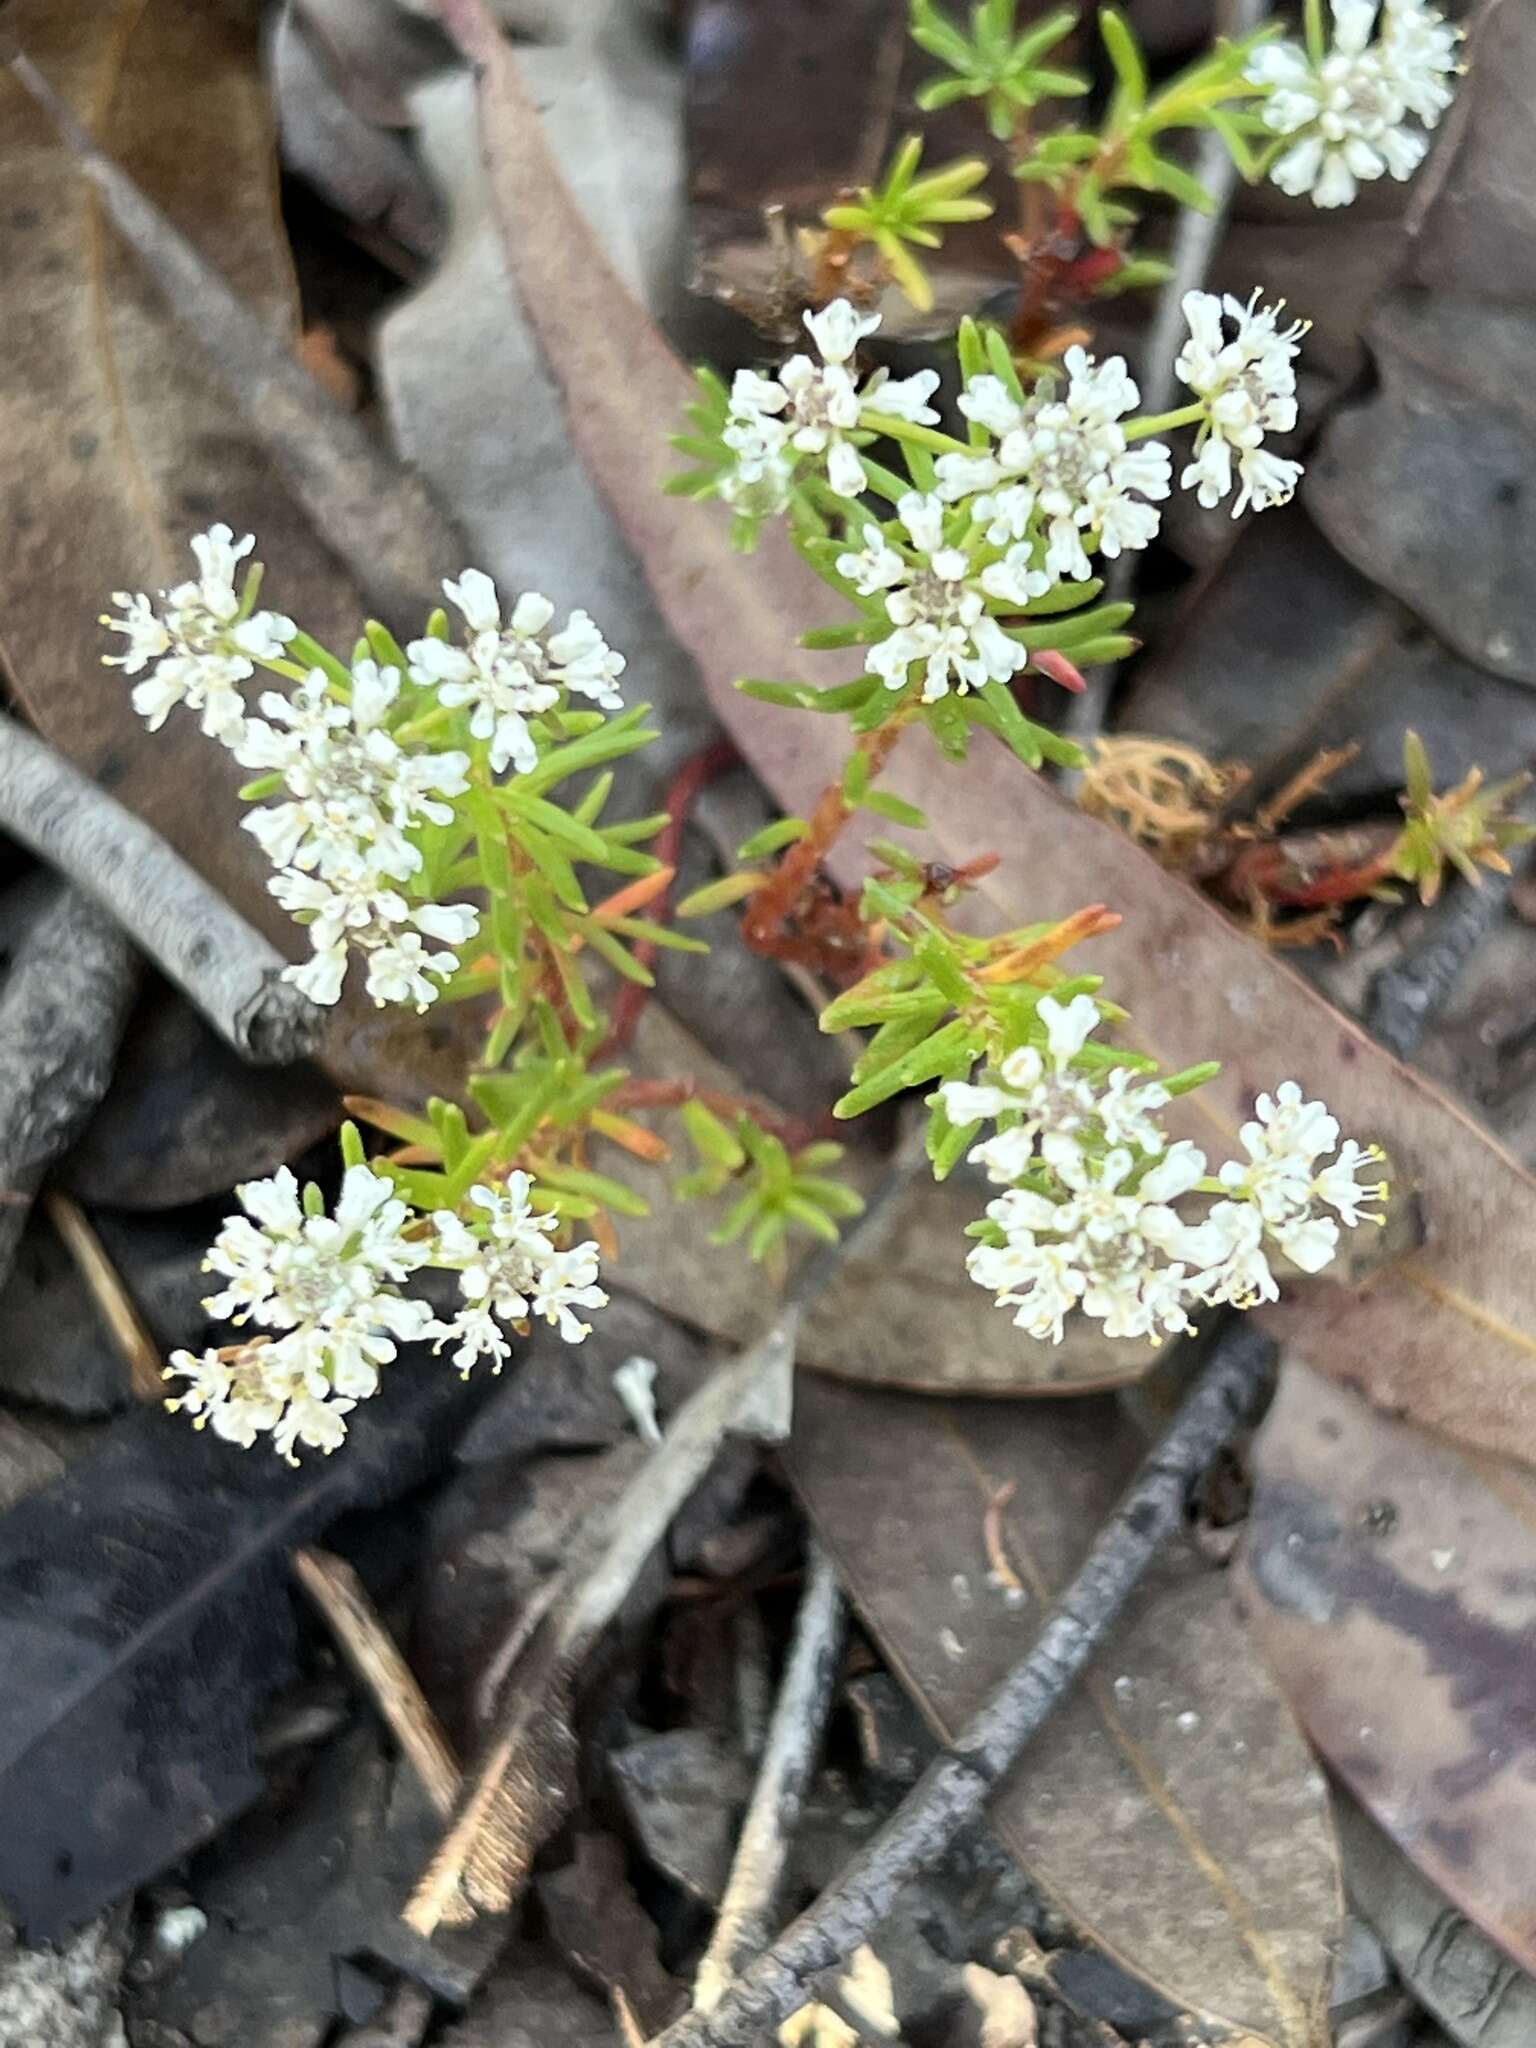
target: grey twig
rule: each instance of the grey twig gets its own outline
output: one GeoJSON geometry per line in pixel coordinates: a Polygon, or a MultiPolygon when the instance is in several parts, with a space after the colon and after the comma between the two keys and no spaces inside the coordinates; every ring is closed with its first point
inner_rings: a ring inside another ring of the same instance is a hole
{"type": "Polygon", "coordinates": [[[852,1953],[886,1915],[903,1885],[945,1852],[961,1828],[979,1817],[997,1785],[1106,1637],[1163,1541],[1181,1520],[1189,1486],[1248,1413],[1270,1359],[1272,1346],[1257,1332],[1238,1326],[1218,1343],[1168,1431],[1146,1460],[1027,1656],[1012,1670],[951,1746],[940,1753],[882,1830],[849,1864],[839,1880],[736,1980],[712,2011],[687,2014],[657,2038],[656,2048],[748,2048],[804,2002],[807,1985],[821,1972],[852,1953]]]}
{"type": "Polygon", "coordinates": [[[99,192],[109,215],[289,482],[319,534],[389,621],[416,620],[439,601],[438,577],[457,566],[462,546],[420,480],[325,394],[280,335],[269,330],[177,227],[95,143],[25,51],[0,33],[0,59],[52,121],[62,141],[99,192]]]}
{"type": "MultiPolygon", "coordinates": [[[[1171,274],[1162,286],[1138,368],[1142,411],[1152,416],[1172,409],[1178,388],[1173,367],[1184,335],[1183,297],[1203,285],[1240,178],[1226,142],[1214,130],[1201,134],[1191,172],[1214,200],[1209,213],[1187,206],[1179,212],[1170,253],[1171,274]]],[[[1118,670],[1112,664],[1093,669],[1086,677],[1087,689],[1069,701],[1063,724],[1067,734],[1081,742],[1090,742],[1102,728],[1118,670]]],[[[1234,39],[1255,32],[1269,13],[1269,0],[1229,0],[1222,28],[1234,39]]],[[[1125,601],[1134,586],[1136,556],[1126,551],[1111,565],[1103,595],[1106,602],[1125,601]]],[[[1076,770],[1061,778],[1068,785],[1075,783],[1076,770]]]]}
{"type": "Polygon", "coordinates": [[[0,1281],[9,1270],[34,1194],[49,1166],[73,1141],[105,1093],[135,988],[137,962],[116,921],[88,896],[55,882],[16,946],[0,994],[0,1281]]]}
{"type": "Polygon", "coordinates": [[[0,829],[23,843],[95,900],[183,992],[242,1057],[257,1064],[284,1064],[306,1056],[320,1042],[326,1015],[290,983],[280,979],[283,957],[152,829],[15,720],[0,715],[0,829]]]}
{"type": "Polygon", "coordinates": [[[1485,876],[1477,887],[1455,886],[1435,910],[1430,935],[1412,954],[1395,965],[1383,969],[1372,979],[1367,993],[1364,1019],[1367,1029],[1390,1052],[1403,1059],[1411,1055],[1446,1000],[1477,947],[1506,913],[1512,885],[1530,861],[1518,858],[1511,876],[1485,876]]]}
{"type": "Polygon", "coordinates": [[[820,1748],[830,1707],[844,1628],[844,1604],[831,1562],[819,1543],[813,1543],[800,1607],[757,1778],[710,1943],[697,1972],[693,2000],[696,2010],[709,2011],[717,2004],[742,1967],[767,1946],[773,1931],[772,1914],[788,1851],[820,1748]]]}
{"type": "Polygon", "coordinates": [[[764,1337],[717,1369],[679,1409],[652,1455],[602,1518],[581,1555],[565,1572],[538,1625],[526,1634],[477,1764],[468,1775],[458,1814],[406,1908],[405,1919],[416,1932],[429,1936],[443,1923],[463,1924],[480,1911],[507,1911],[539,1846],[563,1810],[570,1745],[567,1711],[576,1673],[619,1610],[679,1508],[708,1471],[727,1436],[744,1434],[779,1442],[789,1433],[795,1349],[803,1312],[834,1278],[844,1258],[880,1230],[896,1197],[908,1186],[921,1158],[921,1144],[905,1143],[855,1227],[839,1245],[823,1247],[796,1272],[786,1304],[764,1337]]]}

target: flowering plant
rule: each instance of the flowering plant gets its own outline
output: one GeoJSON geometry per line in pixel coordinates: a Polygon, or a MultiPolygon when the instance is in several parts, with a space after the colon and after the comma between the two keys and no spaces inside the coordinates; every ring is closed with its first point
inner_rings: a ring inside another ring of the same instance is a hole
{"type": "MultiPolygon", "coordinates": [[[[613,764],[654,737],[643,705],[625,709],[618,687],[625,665],[583,610],[559,623],[547,598],[527,592],[505,607],[491,579],[473,568],[444,585],[458,622],[440,610],[405,648],[371,620],[346,662],[260,602],[262,578],[252,539],[219,524],[192,541],[198,576],[158,596],[119,592],[108,625],[125,643],[106,659],[135,678],[132,701],[154,731],[180,706],[254,775],[245,825],[274,866],[268,888],[308,934],[309,957],[284,971],[317,1005],[335,1005],[355,972],[371,1001],[417,1009],[472,999],[490,1007],[484,1046],[459,1102],[433,1100],[422,1115],[364,1099],[354,1109],[400,1143],[392,1157],[368,1161],[355,1126],[343,1128],[344,1179],[334,1212],[287,1171],[236,1190],[244,1213],[227,1221],[206,1262],[222,1284],[205,1306],[254,1334],[204,1354],[174,1353],[170,1373],[186,1385],[172,1403],[234,1442],[333,1449],[401,1340],[429,1340],[466,1373],[482,1358],[499,1371],[518,1332],[539,1316],[574,1343],[589,1329],[576,1311],[603,1306],[599,1255],[613,1244],[608,1215],[646,1213],[643,1197],[590,1164],[593,1146],[607,1142],[652,1161],[667,1157],[665,1142],[628,1115],[627,1072],[611,1063],[591,962],[636,985],[653,981],[639,948],[705,949],[644,914],[672,874],[648,847],[666,818],[608,819],[613,764]],[[459,1303],[446,1317],[401,1289],[428,1268],[453,1275],[459,1303]],[[260,669],[289,687],[262,691],[252,714],[243,689],[260,669]],[[578,871],[609,875],[619,886],[594,904],[578,871]]],[[[827,1172],[842,1148],[825,1140],[795,1154],[742,1103],[725,1102],[729,1126],[685,1082],[635,1084],[635,1106],[677,1107],[702,1169],[678,1181],[680,1197],[732,1196],[721,1237],[747,1233],[753,1258],[777,1258],[790,1231],[833,1237],[860,1198],[827,1172]]]]}
{"type": "MultiPolygon", "coordinates": [[[[822,266],[855,286],[804,309],[805,343],[772,371],[702,372],[674,490],[725,503],[740,548],[775,518],[851,617],[801,637],[808,647],[861,650],[860,674],[831,686],[750,678],[741,688],[772,703],[847,719],[850,751],[812,817],[780,819],[741,850],[743,865],[679,906],[686,916],[742,901],[747,944],[819,968],[833,985],[822,1028],[867,1031],[839,1117],[927,1088],[929,1159],[941,1180],[968,1157],[994,1186],[965,1265],[1031,1339],[1060,1342],[1069,1313],[1096,1319],[1106,1337],[1162,1340],[1203,1304],[1244,1308],[1277,1294],[1276,1263],[1315,1274],[1385,1196],[1379,1161],[1291,1080],[1260,1096],[1237,1157],[1214,1166],[1163,1114],[1217,1070],[1211,1062],[1171,1075],[1098,1037],[1124,1013],[1063,956],[1119,921],[1101,906],[983,939],[957,929],[949,912],[997,857],[940,867],[883,838],[857,905],[841,900],[823,871],[827,852],[860,813],[918,832],[924,815],[879,782],[897,737],[918,724],[958,764],[980,732],[1029,767],[1082,764],[1080,749],[1020,708],[1012,685],[1029,669],[1076,688],[1079,668],[1127,653],[1130,604],[1105,600],[1101,563],[1148,547],[1175,484],[1237,515],[1286,501],[1302,465],[1274,442],[1297,425],[1295,361],[1304,328],[1273,306],[1191,290],[1175,372],[1188,401],[1148,416],[1126,365],[1067,338],[1038,354],[995,327],[960,323],[954,412],[941,415],[939,372],[865,368],[859,350],[881,325],[851,258],[862,243],[919,303],[928,286],[911,250],[984,211],[977,165],[920,174],[920,146],[908,142],[882,183],[827,213],[822,266]]],[[[152,731],[180,707],[249,770],[247,827],[272,863],[271,892],[307,931],[310,956],[285,972],[318,1005],[336,1004],[355,969],[375,1004],[483,1003],[487,1037],[458,1102],[353,1105],[399,1147],[372,1160],[349,1122],[336,1205],[286,1170],[244,1187],[205,1264],[221,1283],[205,1306],[247,1333],[231,1345],[171,1358],[176,1405],[233,1442],[332,1450],[404,1340],[498,1370],[535,1316],[579,1342],[613,1241],[608,1218],[646,1205],[589,1159],[599,1141],[656,1160],[667,1148],[629,1109],[676,1107],[698,1163],[676,1194],[732,1200],[714,1238],[775,1258],[791,1229],[833,1239],[860,1199],[829,1173],[840,1147],[790,1142],[740,1103],[629,1077],[614,1065],[592,966],[645,986],[650,948],[703,949],[646,912],[672,878],[651,847],[666,818],[610,819],[614,763],[655,736],[618,688],[626,665],[591,619],[466,569],[406,646],[372,620],[346,660],[262,604],[253,539],[218,524],[192,541],[198,575],[159,596],[118,592],[117,654],[152,731]],[[434,1302],[406,1290],[428,1270],[448,1276],[434,1302]],[[287,686],[247,699],[258,669],[287,686]],[[590,902],[591,874],[617,885],[590,902]]],[[[1338,205],[1365,179],[1411,172],[1448,97],[1458,34],[1420,0],[1334,0],[1330,47],[1319,0],[1307,0],[1303,44],[1260,35],[1218,49],[1156,92],[1122,18],[1100,16],[1116,83],[1098,131],[1040,129],[1038,108],[1083,86],[1044,62],[1072,25],[1065,13],[1017,33],[1012,0],[979,0],[968,36],[927,0],[913,0],[913,35],[947,68],[923,100],[980,99],[1021,180],[1056,197],[1058,221],[1115,256],[1075,279],[1095,289],[1156,274],[1128,251],[1130,190],[1205,200],[1158,140],[1175,127],[1213,128],[1245,171],[1338,205]]],[[[1423,886],[1450,859],[1471,872],[1521,835],[1499,790],[1436,797],[1410,749],[1409,821],[1392,859],[1423,886]]]]}
{"type": "MultiPolygon", "coordinates": [[[[1026,353],[1039,354],[1075,304],[1159,282],[1170,274],[1161,259],[1135,247],[1140,195],[1155,193],[1209,211],[1212,197],[1170,144],[1180,132],[1208,131],[1225,145],[1239,174],[1328,208],[1348,204],[1365,181],[1409,178],[1425,156],[1428,136],[1452,98],[1461,32],[1423,0],[1305,0],[1302,40],[1285,39],[1273,26],[1224,40],[1168,80],[1153,83],[1129,23],[1115,7],[1100,8],[1097,23],[1113,83],[1096,126],[1078,126],[1059,111],[1090,92],[1089,78],[1057,61],[1080,25],[1072,6],[1018,26],[1016,0],[976,0],[965,26],[935,0],[911,0],[912,38],[941,66],[916,95],[925,112],[976,100],[1011,174],[1025,185],[1021,220],[1001,238],[1020,264],[1021,286],[1009,336],[1026,353]]],[[[934,288],[915,251],[938,247],[948,225],[984,218],[993,206],[981,189],[990,167],[977,157],[918,174],[923,139],[908,136],[878,184],[840,198],[799,234],[814,302],[893,284],[920,313],[933,306],[934,288]]]]}

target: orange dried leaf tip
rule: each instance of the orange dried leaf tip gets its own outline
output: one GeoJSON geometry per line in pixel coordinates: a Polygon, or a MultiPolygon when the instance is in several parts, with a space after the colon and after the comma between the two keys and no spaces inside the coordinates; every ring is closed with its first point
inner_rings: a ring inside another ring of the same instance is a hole
{"type": "Polygon", "coordinates": [[[593,1130],[635,1156],[652,1163],[663,1163],[672,1156],[671,1149],[658,1134],[635,1122],[603,1110],[594,1110],[590,1119],[593,1130]]]}
{"type": "Polygon", "coordinates": [[[675,876],[675,867],[663,866],[650,874],[637,878],[596,905],[592,914],[601,922],[606,922],[647,906],[666,892],[675,876]]]}

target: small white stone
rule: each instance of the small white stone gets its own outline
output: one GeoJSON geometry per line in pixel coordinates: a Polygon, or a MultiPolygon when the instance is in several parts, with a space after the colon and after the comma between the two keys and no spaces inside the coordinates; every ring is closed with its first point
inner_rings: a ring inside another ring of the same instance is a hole
{"type": "Polygon", "coordinates": [[[162,1951],[173,1954],[181,1954],[200,1938],[207,1928],[208,1923],[206,1914],[194,1905],[166,1909],[154,1922],[154,1941],[162,1951]]]}
{"type": "Polygon", "coordinates": [[[1200,1717],[1198,1713],[1192,1710],[1186,1710],[1176,1715],[1175,1726],[1181,1733],[1191,1733],[1200,1726],[1200,1717]]]}
{"type": "Polygon", "coordinates": [[[662,1434],[657,1415],[654,1390],[658,1369],[656,1362],[648,1357],[633,1354],[614,1370],[611,1380],[614,1390],[627,1411],[641,1440],[652,1447],[662,1443],[662,1434]]]}
{"type": "Polygon", "coordinates": [[[1456,1553],[1454,1548],[1433,1549],[1430,1554],[1431,1562],[1436,1572],[1442,1573],[1449,1569],[1455,1559],[1456,1553]]]}
{"type": "Polygon", "coordinates": [[[966,1649],[952,1629],[945,1628],[940,1630],[938,1639],[945,1656],[954,1663],[963,1660],[967,1654],[966,1649]]]}

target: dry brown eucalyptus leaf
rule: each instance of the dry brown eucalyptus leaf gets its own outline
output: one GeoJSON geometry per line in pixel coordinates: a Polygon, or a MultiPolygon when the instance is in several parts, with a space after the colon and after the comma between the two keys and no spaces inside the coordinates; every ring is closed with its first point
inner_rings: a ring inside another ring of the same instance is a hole
{"type": "MultiPolygon", "coordinates": [[[[890,783],[927,810],[939,854],[953,864],[995,847],[1004,863],[984,885],[979,910],[1000,925],[1062,914],[1089,897],[1111,900],[1126,928],[1082,954],[1132,1012],[1131,1041],[1176,1067],[1217,1054],[1227,1061],[1221,1078],[1193,1100],[1206,1140],[1227,1146],[1259,1091],[1290,1075],[1327,1099],[1347,1130],[1386,1145],[1398,1184],[1419,1188],[1427,1220],[1427,1243],[1352,1294],[1329,1280],[1299,1286],[1275,1321],[1303,1354],[1460,1439],[1536,1462],[1536,1306],[1505,1246],[1536,1231],[1536,1185],[1512,1158],[1416,1074],[1385,1055],[1277,960],[1240,937],[1217,909],[1104,827],[1070,810],[999,748],[976,746],[962,774],[939,761],[920,732],[898,749],[890,783]]],[[[791,628],[826,618],[828,594],[775,530],[752,559],[733,557],[713,507],[659,499],[656,488],[671,466],[662,428],[677,419],[691,386],[684,370],[614,276],[554,170],[510,51],[476,0],[440,0],[440,14],[480,70],[483,137],[512,273],[570,401],[571,430],[647,570],[662,608],[739,744],[785,809],[803,814],[832,774],[842,736],[823,722],[744,699],[730,686],[736,674],[785,675],[804,666],[789,643],[791,628]]]]}
{"type": "Polygon", "coordinates": [[[1528,1473],[1493,1460],[1469,1458],[1292,1362],[1255,1447],[1257,1485],[1240,1574],[1244,1603],[1259,1645],[1317,1747],[1376,1822],[1459,1908],[1529,1972],[1536,1964],[1536,1731],[1531,1712],[1530,1655],[1536,1620],[1536,1485],[1528,1473]]]}
{"type": "MultiPolygon", "coordinates": [[[[1284,2048],[1315,2048],[1342,1903],[1323,1785],[1282,1698],[1251,1651],[1220,1574],[1182,1544],[1160,1558],[1086,1682],[1070,1694],[996,1795],[991,1821],[1023,1867],[1103,1948],[1174,2001],[1284,2048]]],[[[789,1471],[864,1620],[941,1740],[949,1740],[1034,1638],[1050,1598],[1072,1573],[1143,1449],[1139,1436],[1112,1402],[1088,1400],[1040,1405],[929,1401],[802,1380],[789,1471]]]]}

